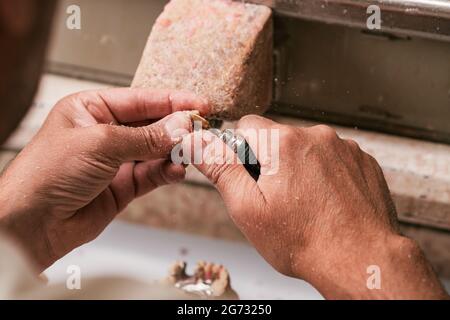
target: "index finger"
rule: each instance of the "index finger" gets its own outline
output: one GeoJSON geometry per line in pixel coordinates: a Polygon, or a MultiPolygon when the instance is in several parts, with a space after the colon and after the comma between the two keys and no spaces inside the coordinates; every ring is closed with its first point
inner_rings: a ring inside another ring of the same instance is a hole
{"type": "Polygon", "coordinates": [[[178,111],[197,110],[204,115],[208,114],[209,110],[209,105],[207,100],[189,92],[151,89],[141,88],[114,88],[88,92],[82,94],[87,101],[86,107],[98,122],[109,123],[112,119],[119,123],[129,123],[150,120],[160,119],[168,115],[178,111]]]}

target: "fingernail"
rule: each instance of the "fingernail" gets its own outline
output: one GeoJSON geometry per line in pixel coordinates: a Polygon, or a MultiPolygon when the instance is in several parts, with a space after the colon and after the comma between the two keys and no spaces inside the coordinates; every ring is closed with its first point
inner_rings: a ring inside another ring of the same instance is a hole
{"type": "Polygon", "coordinates": [[[192,129],[192,122],[190,116],[185,112],[176,112],[168,118],[165,124],[165,128],[171,138],[175,142],[179,142],[182,138],[190,133],[192,129]]]}

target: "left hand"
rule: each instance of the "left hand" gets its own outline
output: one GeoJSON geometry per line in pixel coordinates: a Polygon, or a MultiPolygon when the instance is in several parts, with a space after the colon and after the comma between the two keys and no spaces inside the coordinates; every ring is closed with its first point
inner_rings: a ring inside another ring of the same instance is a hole
{"type": "Polygon", "coordinates": [[[167,160],[171,150],[182,138],[192,130],[192,123],[188,114],[180,110],[198,110],[203,114],[208,112],[207,101],[188,93],[123,88],[78,93],[63,99],[53,109],[40,131],[11,164],[0,179],[0,201],[2,208],[0,215],[0,225],[18,239],[34,258],[41,270],[77,247],[96,238],[120,211],[124,209],[132,200],[168,183],[176,183],[184,178],[185,168],[181,165],[176,165],[167,160]]]}

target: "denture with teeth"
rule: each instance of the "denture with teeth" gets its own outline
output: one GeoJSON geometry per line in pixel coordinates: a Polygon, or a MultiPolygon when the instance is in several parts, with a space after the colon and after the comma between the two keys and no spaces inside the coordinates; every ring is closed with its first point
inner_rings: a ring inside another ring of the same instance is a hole
{"type": "Polygon", "coordinates": [[[229,273],[224,266],[217,264],[199,261],[195,269],[193,275],[188,275],[186,272],[187,263],[179,261],[170,266],[169,275],[165,280],[167,284],[172,285],[181,290],[189,294],[193,294],[202,298],[211,299],[218,299],[235,300],[239,299],[238,295],[232,288],[229,273]]]}

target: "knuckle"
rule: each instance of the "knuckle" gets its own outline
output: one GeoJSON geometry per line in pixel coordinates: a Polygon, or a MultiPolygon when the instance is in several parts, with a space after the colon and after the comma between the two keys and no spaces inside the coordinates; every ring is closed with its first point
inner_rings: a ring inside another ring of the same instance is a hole
{"type": "MultiPolygon", "coordinates": [[[[115,168],[120,166],[121,161],[117,154],[111,151],[113,148],[113,144],[117,141],[116,136],[117,136],[114,126],[104,124],[101,124],[90,127],[84,128],[78,132],[81,134],[73,137],[78,141],[82,140],[83,144],[79,147],[77,149],[80,153],[83,159],[98,168],[98,169],[107,170],[107,168],[115,168]]],[[[76,141],[75,145],[79,145],[76,141]]]]}
{"type": "Polygon", "coordinates": [[[246,115],[239,120],[236,125],[236,128],[240,129],[244,129],[249,127],[252,122],[252,119],[254,119],[254,116],[252,115],[246,115]]]}
{"type": "Polygon", "coordinates": [[[72,106],[76,104],[80,101],[79,95],[81,94],[79,93],[73,93],[58,100],[52,110],[53,112],[56,111],[58,112],[67,110],[70,106],[72,106]]]}
{"type": "Polygon", "coordinates": [[[381,167],[379,163],[373,156],[369,155],[368,156],[369,158],[371,163],[373,164],[377,171],[381,173],[383,172],[381,167]]]}
{"type": "Polygon", "coordinates": [[[162,165],[160,166],[159,167],[156,176],[157,177],[154,181],[158,187],[159,186],[168,185],[176,181],[175,176],[172,176],[165,171],[163,165],[162,165]]]}
{"type": "Polygon", "coordinates": [[[97,139],[100,141],[108,141],[112,139],[113,139],[114,133],[114,128],[110,125],[104,124],[100,124],[95,126],[96,135],[96,139],[97,139]]]}
{"type": "Polygon", "coordinates": [[[77,93],[73,93],[65,97],[60,100],[62,102],[71,102],[78,101],[82,100],[82,92],[75,92],[77,93]]]}
{"type": "Polygon", "coordinates": [[[159,167],[159,168],[157,171],[152,174],[147,173],[147,178],[152,188],[156,188],[165,185],[170,184],[170,181],[168,180],[163,172],[161,167],[159,167]]]}
{"type": "Polygon", "coordinates": [[[91,91],[82,91],[73,93],[60,99],[55,105],[50,113],[70,114],[71,110],[75,110],[80,107],[85,107],[89,105],[96,105],[97,100],[94,99],[94,93],[91,91]]]}
{"type": "Polygon", "coordinates": [[[361,150],[359,145],[355,140],[351,139],[346,139],[345,142],[350,148],[356,151],[360,151],[361,150]]]}
{"type": "Polygon", "coordinates": [[[282,126],[279,131],[280,142],[289,143],[293,142],[294,143],[298,142],[299,136],[299,131],[295,127],[287,126],[282,126]]]}
{"type": "Polygon", "coordinates": [[[148,127],[140,127],[136,128],[137,131],[139,135],[141,135],[143,139],[141,139],[145,142],[144,149],[145,147],[145,152],[151,154],[157,153],[161,151],[163,147],[162,143],[160,142],[161,138],[161,135],[158,129],[158,127],[152,126],[148,127]]]}
{"type": "Polygon", "coordinates": [[[383,171],[379,163],[373,156],[368,153],[362,151],[364,159],[368,162],[369,168],[371,168],[379,175],[384,175],[383,171]]]}
{"type": "Polygon", "coordinates": [[[288,126],[281,126],[278,132],[279,145],[282,150],[284,150],[292,145],[298,144],[299,140],[301,140],[301,132],[296,128],[288,126]]]}
{"type": "Polygon", "coordinates": [[[86,105],[90,103],[92,99],[92,93],[89,91],[80,91],[82,92],[77,92],[70,95],[63,99],[63,101],[68,102],[66,103],[70,105],[81,104],[86,105]]]}
{"type": "Polygon", "coordinates": [[[243,117],[238,121],[237,126],[238,129],[243,129],[252,127],[252,123],[261,119],[263,117],[261,117],[257,115],[247,115],[243,117]]]}
{"type": "Polygon", "coordinates": [[[99,124],[86,130],[93,130],[92,134],[88,132],[86,136],[85,145],[95,152],[100,153],[106,155],[110,146],[112,142],[116,141],[115,136],[115,131],[113,126],[104,124],[99,124]]]}
{"type": "Polygon", "coordinates": [[[338,136],[335,130],[332,128],[326,125],[319,125],[312,128],[311,128],[316,135],[322,140],[326,142],[330,142],[334,141],[338,139],[338,136]]]}
{"type": "Polygon", "coordinates": [[[370,163],[378,165],[378,163],[376,159],[371,155],[365,152],[363,152],[366,158],[370,163]]]}

